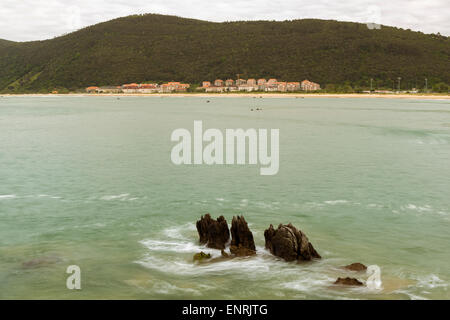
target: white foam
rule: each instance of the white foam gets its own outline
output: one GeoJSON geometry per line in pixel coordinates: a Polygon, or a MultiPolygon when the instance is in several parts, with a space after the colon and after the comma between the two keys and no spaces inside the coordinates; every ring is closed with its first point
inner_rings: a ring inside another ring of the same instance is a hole
{"type": "Polygon", "coordinates": [[[327,276],[323,274],[318,274],[313,277],[310,273],[306,276],[300,276],[293,281],[282,283],[281,282],[281,286],[285,288],[297,291],[301,291],[303,292],[308,291],[312,289],[318,289],[318,287],[327,287],[336,280],[331,277],[327,276]]]}
{"type": "MultiPolygon", "coordinates": [[[[247,279],[260,279],[261,275],[271,276],[275,275],[270,273],[271,267],[267,262],[265,258],[256,256],[256,257],[237,258],[230,260],[224,260],[219,262],[200,264],[195,264],[191,259],[187,260],[176,257],[163,259],[151,254],[147,254],[144,258],[136,262],[144,267],[166,273],[191,276],[195,276],[211,274],[218,274],[222,275],[231,274],[241,276],[247,279]]],[[[186,250],[193,253],[194,252],[204,251],[212,254],[213,258],[218,256],[217,252],[209,251],[205,251],[205,248],[197,248],[197,250],[192,250],[192,247],[180,249],[182,250],[186,250]]]]}
{"type": "Polygon", "coordinates": [[[368,204],[367,207],[372,208],[383,208],[383,205],[371,203],[372,204],[368,204]]]}
{"type": "Polygon", "coordinates": [[[407,205],[402,207],[403,210],[407,209],[410,210],[414,210],[420,212],[428,212],[432,211],[432,210],[431,206],[427,205],[423,206],[418,206],[413,204],[409,204],[407,205]]]}
{"type": "Polygon", "coordinates": [[[432,274],[422,277],[417,278],[417,286],[420,287],[424,288],[431,289],[439,287],[448,287],[448,283],[447,283],[441,279],[436,275],[432,274]]]}
{"type": "Polygon", "coordinates": [[[0,200],[5,200],[17,198],[17,196],[15,195],[0,195],[0,200]]]}
{"type": "Polygon", "coordinates": [[[257,201],[256,206],[263,209],[272,209],[270,210],[278,209],[278,207],[274,205],[273,204],[273,203],[258,202],[257,201]]]}
{"type": "Polygon", "coordinates": [[[344,204],[349,202],[346,200],[327,200],[329,201],[324,201],[325,204],[333,205],[340,204],[344,204]]]}
{"type": "Polygon", "coordinates": [[[154,281],[152,291],[159,294],[165,294],[184,293],[188,293],[197,296],[199,296],[203,294],[199,291],[191,288],[185,288],[179,287],[166,281],[165,281],[159,280],[161,281],[154,281]]]}
{"type": "Polygon", "coordinates": [[[411,300],[428,300],[427,298],[414,294],[406,290],[397,290],[393,292],[407,295],[411,300]]]}
{"type": "Polygon", "coordinates": [[[248,205],[248,199],[242,199],[240,202],[240,207],[247,207],[248,205]]]}
{"type": "Polygon", "coordinates": [[[193,231],[197,230],[195,224],[191,223],[187,223],[187,224],[179,226],[174,227],[170,227],[163,230],[163,233],[170,238],[175,239],[182,239],[186,240],[187,238],[183,235],[183,231],[193,231]]]}
{"type": "Polygon", "coordinates": [[[191,242],[164,241],[160,240],[147,239],[139,242],[146,247],[151,251],[162,251],[180,253],[195,253],[204,250],[202,251],[208,250],[203,246],[198,245],[191,242]]]}
{"type": "Polygon", "coordinates": [[[100,199],[100,200],[113,201],[111,200],[126,201],[134,201],[138,199],[139,198],[135,197],[129,198],[130,194],[126,193],[125,194],[113,195],[102,196],[100,199]]]}
{"type": "MultiPolygon", "coordinates": [[[[135,262],[149,269],[164,273],[190,276],[225,275],[231,275],[245,279],[251,279],[259,282],[262,277],[268,281],[278,281],[283,278],[309,277],[320,269],[322,264],[318,263],[314,265],[304,265],[300,268],[297,263],[287,263],[283,260],[272,255],[268,251],[261,247],[257,247],[257,256],[237,258],[201,264],[195,264],[192,259],[193,254],[202,251],[209,253],[215,258],[220,256],[219,250],[211,249],[189,242],[165,241],[149,239],[140,242],[150,250],[143,258],[135,262]],[[175,254],[162,257],[158,255],[158,251],[171,252],[175,254]],[[190,253],[191,255],[180,256],[179,253],[190,253]]],[[[318,278],[324,282],[326,278],[318,278]]]]}

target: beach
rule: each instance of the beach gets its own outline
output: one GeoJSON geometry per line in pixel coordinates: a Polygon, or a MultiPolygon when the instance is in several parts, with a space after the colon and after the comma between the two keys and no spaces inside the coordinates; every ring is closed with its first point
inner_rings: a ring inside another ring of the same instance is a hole
{"type": "Polygon", "coordinates": [[[127,94],[123,93],[117,94],[100,94],[70,93],[68,94],[1,94],[0,96],[8,97],[11,96],[35,97],[58,96],[63,97],[72,96],[76,97],[97,96],[127,97],[180,97],[184,98],[191,97],[199,97],[206,98],[221,97],[240,98],[244,97],[257,98],[375,98],[398,99],[435,99],[439,100],[441,99],[450,100],[450,95],[440,94],[429,94],[425,95],[421,94],[343,94],[315,93],[166,93],[162,94],[158,93],[145,94],[141,93],[127,94]]]}

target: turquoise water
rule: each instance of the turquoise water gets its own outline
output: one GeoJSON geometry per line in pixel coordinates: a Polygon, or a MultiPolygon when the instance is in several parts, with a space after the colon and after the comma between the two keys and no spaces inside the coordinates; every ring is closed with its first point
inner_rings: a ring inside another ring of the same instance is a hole
{"type": "Polygon", "coordinates": [[[109,298],[150,299],[450,299],[450,102],[442,100],[429,100],[342,98],[280,98],[120,97],[0,97],[0,299],[105,299],[109,298]],[[259,166],[175,166],[170,159],[172,131],[177,128],[193,129],[193,120],[202,120],[204,128],[280,128],[280,170],[276,176],[259,176],[259,166]],[[199,265],[192,264],[192,255],[201,250],[219,256],[220,252],[199,246],[194,222],[207,211],[214,216],[224,215],[230,223],[233,215],[244,214],[254,234],[258,252],[256,257],[199,265]],[[264,231],[269,225],[290,222],[303,230],[323,257],[321,261],[299,264],[282,262],[264,250],[264,231]],[[337,277],[350,276],[365,280],[368,275],[348,273],[338,268],[353,261],[381,267],[382,290],[336,288],[331,285],[337,277]],[[68,290],[66,286],[66,268],[70,265],[80,265],[82,291],[68,290]],[[249,111],[258,106],[262,111],[249,111]]]}

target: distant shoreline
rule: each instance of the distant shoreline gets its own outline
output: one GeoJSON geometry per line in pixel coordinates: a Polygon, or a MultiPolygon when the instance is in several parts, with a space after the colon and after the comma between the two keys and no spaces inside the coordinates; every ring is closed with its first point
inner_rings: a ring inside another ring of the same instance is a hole
{"type": "Polygon", "coordinates": [[[347,94],[310,93],[305,94],[299,93],[162,93],[164,94],[156,93],[146,94],[142,93],[124,94],[126,93],[114,94],[98,94],[76,93],[71,93],[67,94],[0,94],[0,97],[44,97],[53,96],[64,97],[68,96],[73,97],[155,97],[203,97],[208,98],[221,97],[240,98],[238,97],[265,98],[344,98],[381,98],[404,99],[441,99],[450,100],[450,95],[441,94],[420,95],[422,94],[371,94],[365,93],[361,94],[357,93],[347,94]]]}

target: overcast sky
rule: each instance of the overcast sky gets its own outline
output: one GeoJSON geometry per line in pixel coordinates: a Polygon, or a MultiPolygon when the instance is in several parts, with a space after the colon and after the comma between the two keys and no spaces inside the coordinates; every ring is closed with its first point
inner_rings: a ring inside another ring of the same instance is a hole
{"type": "Polygon", "coordinates": [[[382,1],[366,0],[261,0],[100,0],[81,0],[77,1],[59,0],[0,0],[0,38],[17,41],[38,40],[50,38],[74,31],[80,28],[118,17],[139,13],[154,13],[167,14],[212,21],[255,20],[280,20],[309,18],[332,19],[343,21],[366,22],[372,22],[430,33],[439,33],[450,36],[450,0],[386,0],[382,1]]]}

